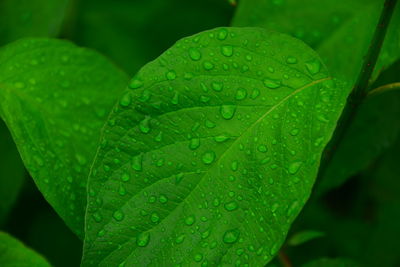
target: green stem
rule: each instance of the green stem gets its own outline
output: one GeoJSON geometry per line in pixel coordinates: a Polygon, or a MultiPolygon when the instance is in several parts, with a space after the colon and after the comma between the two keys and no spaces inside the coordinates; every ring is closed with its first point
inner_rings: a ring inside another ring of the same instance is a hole
{"type": "Polygon", "coordinates": [[[374,89],[368,92],[367,96],[369,97],[375,95],[383,93],[388,91],[399,90],[400,90],[400,82],[394,82],[396,83],[392,83],[381,86],[374,89]]]}
{"type": "Polygon", "coordinates": [[[357,113],[358,108],[365,98],[367,94],[371,76],[374,70],[385,36],[397,2],[397,0],[386,0],[378,23],[364,61],[353,90],[348,99],[345,108],[339,121],[333,138],[324,153],[319,172],[319,178],[322,178],[326,174],[327,167],[330,163],[338,147],[346,134],[349,127],[352,123],[357,113]]]}

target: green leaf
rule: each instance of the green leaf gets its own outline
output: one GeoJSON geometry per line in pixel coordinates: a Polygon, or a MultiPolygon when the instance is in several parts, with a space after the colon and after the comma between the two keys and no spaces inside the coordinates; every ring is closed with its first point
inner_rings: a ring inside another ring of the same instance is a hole
{"type": "Polygon", "coordinates": [[[68,42],[56,40],[40,39],[25,39],[6,46],[0,52],[0,111],[13,136],[24,163],[39,188],[47,200],[78,236],[83,236],[83,220],[86,203],[86,187],[89,168],[97,146],[101,128],[105,121],[108,112],[126,83],[126,76],[103,57],[90,50],[79,48],[68,42]]]}
{"type": "MultiPolygon", "coordinates": [[[[355,1],[337,0],[324,1],[314,0],[296,1],[298,0],[257,1],[241,0],[233,22],[233,26],[259,26],[290,34],[303,40],[312,47],[316,49],[334,76],[343,80],[348,83],[347,90],[351,90],[353,84],[360,70],[363,58],[370,44],[374,30],[378,22],[379,15],[382,9],[384,1],[368,0],[359,0],[355,1]]],[[[377,63],[375,76],[383,69],[391,64],[400,57],[400,33],[398,29],[400,25],[400,6],[397,7],[383,46],[381,55],[377,63]]]]}
{"type": "Polygon", "coordinates": [[[2,0],[0,3],[0,45],[25,37],[49,37],[56,36],[60,30],[63,19],[68,9],[69,0],[2,0]]]}
{"type": "Polygon", "coordinates": [[[121,0],[117,1],[111,0],[86,0],[81,2],[78,10],[76,26],[71,34],[71,38],[81,45],[93,48],[107,55],[127,71],[132,74],[136,73],[142,66],[159,55],[181,38],[198,32],[220,26],[228,26],[231,18],[232,8],[222,0],[217,1],[213,0],[190,1],[174,0],[149,0],[143,1],[121,0]]]}
{"type": "Polygon", "coordinates": [[[286,35],[257,28],[218,28],[179,41],[156,60],[146,65],[132,80],[128,89],[115,107],[105,128],[102,144],[95,160],[89,180],[89,199],[86,220],[86,231],[83,266],[117,266],[124,263],[128,266],[138,265],[169,266],[180,263],[188,267],[201,263],[212,265],[231,265],[237,261],[254,267],[269,262],[278,251],[291,224],[308,198],[316,175],[322,150],[330,138],[346,97],[335,85],[316,53],[300,41],[286,35]]]}
{"type": "Polygon", "coordinates": [[[302,267],[356,267],[360,266],[360,265],[352,260],[348,259],[340,258],[330,259],[332,258],[324,258],[316,260],[315,260],[302,265],[302,267]]]}
{"type": "Polygon", "coordinates": [[[27,247],[19,241],[12,237],[8,234],[0,232],[0,266],[5,267],[50,267],[51,265],[40,255],[31,249],[27,247]]]}
{"type": "Polygon", "coordinates": [[[314,239],[322,237],[325,235],[324,233],[320,231],[308,230],[303,230],[305,231],[298,232],[293,235],[288,241],[288,244],[292,246],[297,246],[305,243],[314,239]]]}
{"type": "Polygon", "coordinates": [[[21,160],[12,138],[4,122],[0,118],[0,152],[1,150],[0,159],[0,225],[4,222],[7,215],[15,201],[17,197],[24,180],[24,167],[21,160]]]}

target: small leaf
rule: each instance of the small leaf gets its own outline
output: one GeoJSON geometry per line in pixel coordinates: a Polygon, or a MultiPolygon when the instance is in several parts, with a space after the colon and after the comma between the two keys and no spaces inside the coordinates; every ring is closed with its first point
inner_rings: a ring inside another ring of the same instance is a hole
{"type": "Polygon", "coordinates": [[[86,203],[86,185],[89,168],[97,146],[101,128],[105,121],[109,110],[126,83],[126,76],[100,55],[90,50],[79,48],[68,42],[56,40],[38,39],[24,39],[8,45],[0,51],[0,111],[13,136],[26,167],[47,200],[67,223],[79,236],[83,237],[83,221],[86,203]]]}
{"type": "Polygon", "coordinates": [[[14,142],[4,122],[0,118],[0,152],[1,150],[0,159],[0,225],[4,222],[7,215],[15,201],[17,197],[24,180],[24,167],[14,143],[14,142]]]}
{"type": "Polygon", "coordinates": [[[288,244],[292,246],[297,246],[305,243],[314,239],[322,237],[325,235],[323,232],[310,230],[306,230],[304,231],[298,232],[293,235],[288,241],[288,244]]]}
{"type": "Polygon", "coordinates": [[[68,9],[69,0],[2,0],[0,3],[0,45],[25,37],[53,37],[57,35],[60,30],[63,19],[68,9]]]}
{"type": "Polygon", "coordinates": [[[0,232],[0,266],[9,267],[15,266],[22,267],[50,267],[51,265],[40,255],[38,253],[27,247],[19,241],[12,237],[8,234],[0,232]]]}
{"type": "Polygon", "coordinates": [[[291,224],[308,198],[318,169],[321,152],[331,135],[346,97],[335,86],[317,55],[303,43],[286,35],[257,28],[220,28],[192,36],[179,41],[156,60],[146,65],[132,80],[130,89],[125,92],[132,101],[129,105],[116,105],[104,130],[103,141],[93,165],[89,181],[89,196],[83,266],[153,265],[162,266],[206,264],[231,266],[237,261],[254,267],[268,263],[278,251],[291,224]],[[190,57],[194,50],[201,54],[201,59],[190,57]],[[233,47],[228,57],[223,49],[227,46],[233,47]]]}

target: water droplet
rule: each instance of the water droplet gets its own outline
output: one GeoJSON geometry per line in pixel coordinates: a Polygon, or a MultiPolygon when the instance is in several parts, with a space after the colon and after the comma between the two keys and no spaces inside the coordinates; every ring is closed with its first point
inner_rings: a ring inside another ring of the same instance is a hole
{"type": "Polygon", "coordinates": [[[160,219],[160,218],[157,213],[152,213],[150,219],[153,223],[158,223],[160,219]]]}
{"type": "Polygon", "coordinates": [[[130,175],[127,173],[123,173],[121,176],[121,180],[124,182],[128,182],[130,179],[130,175]]]}
{"type": "Polygon", "coordinates": [[[118,221],[122,221],[124,218],[124,213],[122,211],[118,210],[113,213],[113,218],[118,221]]]}
{"type": "Polygon", "coordinates": [[[171,70],[166,73],[166,78],[169,80],[175,80],[177,76],[175,71],[171,70]]]}
{"type": "Polygon", "coordinates": [[[236,110],[236,106],[232,105],[222,105],[220,109],[220,112],[223,118],[227,120],[232,119],[234,115],[236,110]]]}
{"type": "Polygon", "coordinates": [[[147,133],[149,132],[151,128],[150,127],[150,117],[148,116],[146,116],[145,119],[142,120],[139,124],[139,128],[142,133],[147,133]]]}
{"type": "Polygon", "coordinates": [[[198,138],[194,138],[190,140],[189,147],[192,151],[193,150],[197,149],[200,145],[200,139],[198,138]]]}
{"type": "Polygon", "coordinates": [[[182,234],[180,235],[175,239],[175,243],[177,244],[181,244],[184,240],[186,236],[184,235],[186,234],[182,234]]]}
{"type": "Polygon", "coordinates": [[[265,86],[271,89],[275,89],[280,87],[281,86],[279,81],[277,81],[269,79],[264,79],[264,81],[263,81],[265,86]]]}
{"type": "Polygon", "coordinates": [[[224,208],[228,211],[233,211],[237,209],[238,208],[238,204],[234,201],[230,201],[232,202],[225,203],[224,208]]]}
{"type": "Polygon", "coordinates": [[[229,57],[231,57],[233,54],[233,47],[228,45],[224,46],[221,47],[221,52],[224,56],[229,57]]]}
{"type": "Polygon", "coordinates": [[[214,82],[211,84],[213,90],[218,91],[216,92],[222,91],[223,88],[223,84],[222,83],[214,82]]]}
{"type": "Polygon", "coordinates": [[[161,132],[157,134],[154,139],[156,140],[154,141],[161,142],[162,141],[162,137],[163,133],[161,132]]]}
{"type": "Polygon", "coordinates": [[[129,85],[129,86],[131,89],[135,89],[140,88],[143,84],[143,82],[138,79],[132,79],[129,85]]]}
{"type": "Polygon", "coordinates": [[[203,64],[204,69],[207,70],[212,70],[214,68],[214,64],[208,61],[205,61],[203,64]]]}
{"type": "Polygon", "coordinates": [[[185,218],[185,224],[189,226],[193,225],[195,221],[195,217],[193,216],[187,216],[189,217],[185,218]]]}
{"type": "Polygon", "coordinates": [[[235,99],[237,100],[241,100],[245,99],[247,95],[247,91],[243,88],[239,88],[236,93],[235,99]]]}
{"type": "Polygon", "coordinates": [[[258,151],[264,153],[268,151],[268,148],[264,145],[259,145],[257,148],[258,151]]]}
{"type": "Polygon", "coordinates": [[[299,132],[299,129],[292,129],[290,132],[290,133],[292,136],[296,136],[299,132]]]}
{"type": "Polygon", "coordinates": [[[221,40],[225,40],[228,34],[228,31],[225,29],[223,28],[219,30],[217,36],[218,39],[221,40]]]}
{"type": "Polygon", "coordinates": [[[146,232],[142,232],[144,233],[139,234],[136,240],[136,244],[140,247],[144,247],[147,246],[150,240],[150,233],[146,232]]]}
{"type": "Polygon", "coordinates": [[[75,156],[79,164],[82,166],[86,165],[87,161],[86,157],[80,154],[76,154],[75,156]]]}
{"type": "Polygon", "coordinates": [[[255,99],[260,95],[260,91],[258,89],[254,89],[252,92],[250,97],[252,98],[250,99],[255,99]]]}
{"type": "Polygon", "coordinates": [[[215,153],[212,151],[208,151],[203,154],[202,159],[203,163],[209,165],[207,164],[211,164],[215,159],[215,153]]]}
{"type": "Polygon", "coordinates": [[[177,105],[179,102],[179,93],[176,91],[174,94],[174,95],[171,101],[172,104],[177,105]]]}
{"type": "Polygon", "coordinates": [[[197,254],[194,256],[194,260],[197,262],[199,262],[203,259],[203,255],[201,254],[197,254]]]}
{"type": "Polygon", "coordinates": [[[132,168],[133,169],[137,171],[141,171],[142,169],[142,155],[138,155],[134,157],[133,157],[131,166],[132,168]]]}
{"type": "Polygon", "coordinates": [[[297,59],[295,57],[289,56],[286,61],[288,64],[293,64],[297,63],[297,59]]]}
{"type": "Polygon", "coordinates": [[[190,48],[189,51],[189,55],[192,60],[197,61],[201,59],[201,53],[198,49],[194,48],[190,48]]]}
{"type": "Polygon", "coordinates": [[[94,214],[92,215],[94,220],[99,223],[100,222],[102,221],[103,217],[98,212],[94,212],[96,213],[92,213],[94,214]]]}
{"type": "Polygon", "coordinates": [[[164,195],[160,195],[159,198],[159,202],[164,204],[165,203],[169,202],[168,201],[168,198],[164,195]]]}
{"type": "Polygon", "coordinates": [[[239,240],[240,233],[239,229],[233,229],[225,232],[223,236],[223,241],[228,244],[232,244],[236,242],[237,242],[238,238],[239,240]]]}
{"type": "Polygon", "coordinates": [[[288,170],[290,174],[296,174],[299,170],[302,164],[302,162],[294,162],[290,164],[288,170]]]}
{"type": "Polygon", "coordinates": [[[320,61],[316,59],[311,61],[310,61],[305,64],[307,69],[310,74],[314,75],[318,73],[319,73],[321,66],[320,62],[318,62],[320,61]]]}
{"type": "Polygon", "coordinates": [[[132,100],[130,92],[128,92],[124,94],[120,100],[120,105],[126,107],[130,105],[131,104],[131,100],[132,100]]]}
{"type": "Polygon", "coordinates": [[[220,143],[224,142],[230,138],[224,135],[218,135],[220,136],[215,136],[214,139],[216,142],[220,143]]]}

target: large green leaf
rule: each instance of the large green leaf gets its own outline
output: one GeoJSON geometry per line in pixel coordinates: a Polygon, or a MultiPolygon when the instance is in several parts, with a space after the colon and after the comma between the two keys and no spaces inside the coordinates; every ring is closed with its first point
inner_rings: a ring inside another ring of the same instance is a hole
{"type": "Polygon", "coordinates": [[[322,150],[330,138],[346,97],[335,85],[316,53],[300,41],[286,35],[257,28],[219,28],[181,40],[156,60],[146,65],[135,77],[110,116],[89,180],[89,199],[86,220],[86,230],[83,266],[111,266],[126,265],[172,266],[181,262],[184,266],[210,265],[231,265],[238,262],[257,266],[269,262],[278,251],[292,222],[308,198],[316,175],[322,150]]]}
{"type": "Polygon", "coordinates": [[[220,26],[228,26],[232,8],[222,0],[206,0],[198,1],[176,0],[121,0],[117,1],[111,0],[86,0],[81,2],[78,10],[76,26],[71,34],[73,39],[83,46],[94,48],[110,57],[118,64],[133,75],[145,64],[159,55],[181,38],[204,30],[220,26]]]}
{"type": "MultiPolygon", "coordinates": [[[[340,0],[330,0],[326,1],[312,0],[299,1],[295,0],[257,1],[241,0],[233,22],[233,26],[259,26],[293,35],[303,40],[311,46],[316,49],[334,76],[348,82],[346,89],[350,91],[359,72],[365,54],[370,44],[384,1],[370,0],[358,0],[354,1],[340,0]]],[[[400,33],[398,29],[400,25],[400,7],[398,6],[395,13],[382,49],[382,54],[378,60],[377,67],[377,73],[400,57],[400,33]]]]}
{"type": "Polygon", "coordinates": [[[72,229],[82,237],[83,233],[83,220],[86,202],[86,185],[89,168],[97,146],[101,128],[105,121],[107,114],[121,90],[126,86],[126,76],[100,55],[90,50],[79,48],[68,42],[56,40],[38,39],[25,39],[8,45],[0,51],[0,111],[13,136],[26,167],[48,201],[72,229]]]}
{"type": "Polygon", "coordinates": [[[0,225],[3,223],[10,209],[14,203],[16,199],[24,179],[24,167],[21,160],[17,150],[10,134],[4,122],[0,118],[0,152],[1,150],[0,159],[0,225]]]}
{"type": "Polygon", "coordinates": [[[69,0],[0,0],[0,45],[13,41],[23,37],[48,37],[56,36],[60,30],[63,19],[68,9],[69,0]]]}
{"type": "Polygon", "coordinates": [[[19,241],[7,234],[0,231],[0,266],[5,267],[50,267],[50,264],[40,255],[34,251],[27,247],[19,241]]]}

